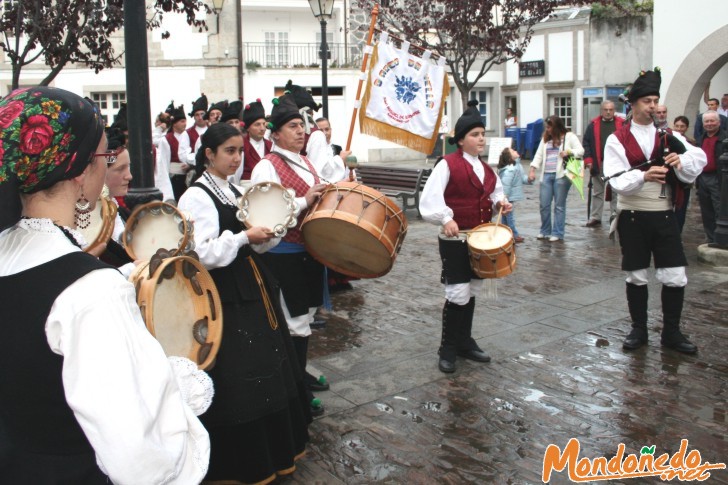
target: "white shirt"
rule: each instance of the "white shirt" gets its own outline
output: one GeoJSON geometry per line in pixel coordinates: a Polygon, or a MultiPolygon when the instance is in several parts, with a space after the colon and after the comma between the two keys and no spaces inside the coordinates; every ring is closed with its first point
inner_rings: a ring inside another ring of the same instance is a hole
{"type": "MultiPolygon", "coordinates": [[[[157,155],[161,162],[166,164],[168,172],[174,175],[183,174],[181,167],[171,164],[171,148],[165,136],[159,140],[158,147],[158,151],[157,155]]],[[[178,142],[178,147],[177,154],[181,163],[188,163],[191,150],[189,137],[185,130],[181,134],[174,132],[173,133],[178,142]]],[[[191,165],[195,165],[193,161],[191,165]]]]}
{"type": "Polygon", "coordinates": [[[333,150],[330,144],[326,140],[324,132],[319,130],[312,133],[308,141],[306,148],[307,158],[311,161],[319,175],[328,181],[334,183],[338,182],[347,178],[348,174],[345,164],[341,157],[333,154],[333,150]]]}
{"type": "MultiPolygon", "coordinates": [[[[93,271],[74,282],[59,295],[51,308],[45,327],[46,338],[51,351],[64,357],[62,378],[67,401],[96,454],[97,463],[115,484],[197,484],[205,477],[209,458],[210,444],[207,432],[192,411],[184,402],[171,367],[160,345],[147,330],[137,307],[134,287],[112,268],[93,271]]],[[[0,275],[12,275],[78,250],[48,219],[24,220],[0,234],[0,275]]]]}
{"type": "MultiPolygon", "coordinates": [[[[645,182],[645,171],[635,170],[627,171],[631,168],[624,147],[613,133],[607,139],[604,151],[604,175],[608,177],[622,171],[626,172],[619,176],[608,180],[613,190],[620,194],[619,203],[622,203],[622,196],[629,196],[636,195],[646,187],[649,193],[659,193],[659,184],[655,182],[645,182]]],[[[707,164],[707,159],[703,150],[687,142],[685,138],[673,130],[673,135],[686,147],[687,151],[679,156],[681,164],[681,169],[675,171],[678,178],[686,183],[692,183],[702,171],[703,167],[707,164]]],[[[630,131],[640,146],[646,159],[649,159],[654,148],[656,129],[653,124],[645,125],[639,125],[633,121],[630,125],[630,131]]]]}
{"type": "MultiPolygon", "coordinates": [[[[444,192],[448,184],[450,175],[449,167],[446,161],[442,161],[434,167],[423,189],[420,199],[420,212],[424,220],[433,224],[444,225],[453,219],[453,211],[446,205],[444,197],[444,192]]],[[[478,157],[463,152],[463,156],[470,164],[479,180],[483,181],[485,174],[485,169],[482,163],[478,157]]],[[[494,205],[498,202],[506,199],[500,179],[495,173],[496,179],[496,183],[495,188],[491,194],[490,199],[494,205]]]]}
{"type": "MultiPolygon", "coordinates": [[[[208,269],[227,267],[237,256],[238,250],[249,242],[246,232],[242,230],[235,234],[228,230],[224,231],[220,235],[219,218],[214,202],[204,190],[193,185],[186,190],[179,201],[178,208],[183,211],[191,213],[194,224],[194,230],[195,250],[199,257],[202,264],[208,269]]],[[[227,181],[210,174],[213,181],[229,200],[220,200],[224,203],[236,202],[236,198],[229,186],[227,181]]],[[[250,246],[259,253],[264,252],[278,244],[280,238],[273,238],[268,243],[250,246]]],[[[215,193],[208,178],[204,175],[197,180],[215,193]]]]}
{"type": "Polygon", "coordinates": [[[723,106],[719,106],[717,110],[717,112],[719,115],[728,116],[728,109],[725,109],[721,107],[723,106]]]}

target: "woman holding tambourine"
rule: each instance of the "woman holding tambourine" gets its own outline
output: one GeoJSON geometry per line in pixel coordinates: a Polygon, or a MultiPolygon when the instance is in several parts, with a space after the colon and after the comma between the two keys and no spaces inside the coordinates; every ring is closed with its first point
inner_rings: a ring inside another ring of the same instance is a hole
{"type": "Polygon", "coordinates": [[[1,439],[10,456],[0,458],[0,476],[3,483],[71,483],[78,484],[135,483],[199,483],[205,475],[209,453],[208,434],[193,412],[204,412],[211,393],[210,381],[196,393],[189,384],[204,382],[206,376],[193,365],[191,382],[183,383],[175,365],[182,359],[168,360],[158,342],[146,329],[135,300],[134,288],[117,270],[80,249],[85,240],[77,229],[89,215],[100,195],[107,169],[108,153],[102,118],[93,103],[65,90],[39,86],[17,90],[0,100],[0,264],[0,331],[8,343],[0,354],[0,426],[5,428],[1,439]]]}
{"type": "Polygon", "coordinates": [[[265,250],[278,242],[269,228],[255,227],[246,230],[238,218],[236,200],[242,193],[226,180],[242,163],[243,138],[239,130],[224,123],[212,125],[201,137],[201,146],[197,154],[197,171],[202,174],[180,198],[179,208],[190,213],[195,221],[195,245],[201,261],[215,281],[223,306],[224,333],[215,365],[209,372],[214,381],[216,394],[212,405],[202,419],[210,434],[212,450],[208,481],[262,482],[295,471],[295,461],[304,451],[308,437],[307,426],[311,419],[304,392],[301,372],[297,365],[291,340],[279,301],[279,292],[255,250],[265,250]]]}

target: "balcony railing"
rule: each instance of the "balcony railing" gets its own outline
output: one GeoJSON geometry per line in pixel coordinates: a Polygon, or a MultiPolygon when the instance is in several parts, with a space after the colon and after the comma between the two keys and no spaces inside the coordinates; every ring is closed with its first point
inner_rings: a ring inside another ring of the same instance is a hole
{"type": "MultiPolygon", "coordinates": [[[[244,43],[244,61],[247,69],[252,70],[270,68],[321,68],[320,43],[286,43],[276,42],[274,43],[244,43]]],[[[328,45],[329,57],[328,68],[357,68],[361,66],[363,54],[360,45],[349,45],[338,43],[332,43],[328,45]]]]}

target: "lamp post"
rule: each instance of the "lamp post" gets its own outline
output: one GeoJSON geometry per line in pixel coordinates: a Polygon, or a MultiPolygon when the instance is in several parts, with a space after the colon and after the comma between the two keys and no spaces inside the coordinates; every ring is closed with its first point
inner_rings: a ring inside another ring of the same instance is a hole
{"type": "Polygon", "coordinates": [[[219,17],[222,10],[224,4],[224,0],[213,0],[212,2],[213,6],[212,10],[216,16],[216,24],[217,28],[216,33],[219,34],[219,17]]]}
{"type": "Polygon", "coordinates": [[[328,48],[326,37],[326,32],[327,20],[333,16],[334,0],[308,0],[314,16],[320,21],[321,29],[321,35],[320,54],[322,70],[322,94],[323,116],[328,119],[328,83],[327,78],[328,48]]]}
{"type": "Polygon", "coordinates": [[[719,159],[720,176],[722,177],[721,193],[720,198],[719,215],[714,236],[715,246],[724,249],[728,249],[728,139],[722,140],[722,153],[719,159]]]}

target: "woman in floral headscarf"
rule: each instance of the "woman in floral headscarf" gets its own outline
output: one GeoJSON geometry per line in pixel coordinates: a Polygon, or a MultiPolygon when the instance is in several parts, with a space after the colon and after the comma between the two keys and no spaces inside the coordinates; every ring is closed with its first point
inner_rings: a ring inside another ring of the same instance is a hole
{"type": "Polygon", "coordinates": [[[118,272],[80,249],[84,242],[75,226],[84,224],[102,188],[106,172],[107,144],[103,131],[103,122],[93,103],[61,89],[36,87],[13,92],[0,102],[0,228],[8,228],[0,233],[0,333],[9,344],[0,354],[0,428],[4,428],[10,455],[0,460],[0,477],[7,483],[117,483],[198,483],[205,474],[209,455],[209,437],[191,409],[194,396],[205,402],[196,410],[203,413],[212,389],[179,389],[180,373],[169,364],[160,346],[146,330],[137,306],[133,287],[118,272]]]}

